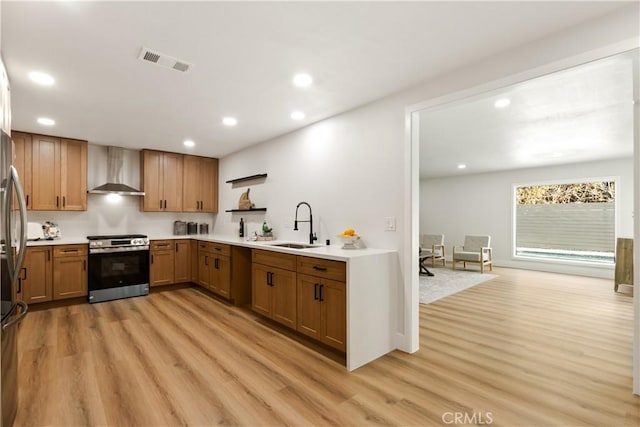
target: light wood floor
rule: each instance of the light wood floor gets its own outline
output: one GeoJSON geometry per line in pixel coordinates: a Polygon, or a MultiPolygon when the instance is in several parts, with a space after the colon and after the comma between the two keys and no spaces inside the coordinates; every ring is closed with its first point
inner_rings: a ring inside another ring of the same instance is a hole
{"type": "Polygon", "coordinates": [[[613,294],[611,281],[495,268],[498,278],[421,308],[420,350],[412,355],[396,351],[350,374],[341,365],[264,326],[251,313],[221,304],[194,288],[177,289],[144,297],[91,305],[86,304],[35,311],[27,316],[19,332],[20,372],[19,410],[15,426],[89,426],[108,425],[135,426],[212,425],[452,425],[457,412],[469,422],[507,426],[640,426],[640,398],[631,394],[632,303],[629,295],[613,294]]]}

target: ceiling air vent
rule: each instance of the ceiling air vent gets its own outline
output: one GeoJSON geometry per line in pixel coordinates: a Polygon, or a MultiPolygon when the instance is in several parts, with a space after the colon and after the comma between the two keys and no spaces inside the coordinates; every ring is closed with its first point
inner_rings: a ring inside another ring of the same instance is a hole
{"type": "Polygon", "coordinates": [[[194,65],[187,62],[156,51],[151,50],[145,47],[143,47],[138,57],[138,59],[156,64],[165,68],[177,70],[182,72],[186,72],[190,70],[194,65]]]}

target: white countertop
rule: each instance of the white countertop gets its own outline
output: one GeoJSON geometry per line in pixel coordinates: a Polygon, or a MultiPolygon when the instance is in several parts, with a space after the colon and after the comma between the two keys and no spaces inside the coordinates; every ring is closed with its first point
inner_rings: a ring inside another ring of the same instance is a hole
{"type": "Polygon", "coordinates": [[[211,234],[207,235],[202,235],[185,235],[181,236],[171,235],[159,235],[149,236],[150,240],[181,239],[192,239],[211,242],[235,245],[250,248],[271,250],[282,253],[343,261],[355,258],[396,252],[395,250],[367,248],[351,249],[342,249],[342,244],[338,244],[329,246],[323,245],[318,245],[313,248],[299,249],[273,246],[274,244],[285,243],[307,243],[305,242],[293,242],[289,240],[257,241],[253,241],[242,238],[219,236],[211,234]]]}
{"type": "MultiPolygon", "coordinates": [[[[253,241],[240,238],[233,238],[208,234],[207,235],[199,234],[197,235],[157,235],[149,236],[149,240],[186,239],[193,239],[203,241],[227,244],[250,248],[271,250],[276,252],[320,258],[343,261],[355,258],[396,252],[395,250],[367,248],[351,249],[342,249],[342,245],[338,244],[329,246],[323,245],[318,245],[312,248],[300,249],[273,246],[274,244],[283,243],[305,243],[303,242],[294,242],[287,240],[259,241],[253,241]]],[[[58,239],[48,240],[28,241],[26,246],[70,245],[71,244],[88,244],[88,240],[82,237],[72,238],[63,237],[58,239]]]]}
{"type": "Polygon", "coordinates": [[[88,239],[80,237],[74,238],[67,238],[63,237],[58,239],[48,240],[43,239],[32,241],[27,241],[27,247],[34,246],[39,246],[60,245],[83,244],[88,244],[88,239]]]}

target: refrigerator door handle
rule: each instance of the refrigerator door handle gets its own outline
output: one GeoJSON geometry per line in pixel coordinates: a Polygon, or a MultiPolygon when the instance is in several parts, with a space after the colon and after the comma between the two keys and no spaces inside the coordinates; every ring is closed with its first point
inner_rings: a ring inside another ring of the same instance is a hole
{"type": "MultiPolygon", "coordinates": [[[[19,225],[19,249],[17,259],[14,268],[12,286],[16,283],[18,277],[14,273],[22,268],[26,251],[27,236],[26,229],[27,220],[26,215],[27,211],[26,206],[26,200],[23,189],[20,182],[17,170],[14,166],[10,166],[10,176],[16,191],[18,201],[20,218],[19,225]]],[[[11,236],[11,240],[13,240],[11,235],[7,232],[6,236],[11,236]]],[[[10,190],[7,194],[11,194],[10,190]]]]}
{"type": "Polygon", "coordinates": [[[16,301],[15,305],[13,306],[8,314],[12,314],[19,305],[23,309],[18,315],[12,318],[8,321],[2,325],[2,331],[21,321],[26,315],[28,311],[28,307],[26,303],[22,301],[16,301]]]}

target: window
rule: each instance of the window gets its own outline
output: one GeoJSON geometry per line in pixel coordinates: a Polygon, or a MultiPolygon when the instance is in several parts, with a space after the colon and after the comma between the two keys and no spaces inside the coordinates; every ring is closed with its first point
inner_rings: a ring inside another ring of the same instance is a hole
{"type": "Polygon", "coordinates": [[[615,180],[595,180],[587,182],[537,185],[515,186],[515,256],[551,260],[565,260],[607,264],[614,264],[615,228],[615,180]]]}

